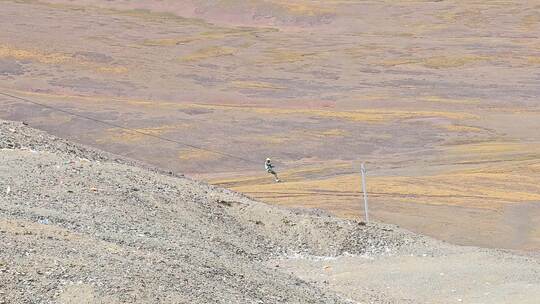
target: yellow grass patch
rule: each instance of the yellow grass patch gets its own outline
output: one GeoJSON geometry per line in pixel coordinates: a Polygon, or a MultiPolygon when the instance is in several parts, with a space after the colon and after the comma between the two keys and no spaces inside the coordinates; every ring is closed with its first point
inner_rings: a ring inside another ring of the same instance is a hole
{"type": "Polygon", "coordinates": [[[102,65],[98,63],[86,60],[82,60],[71,54],[56,52],[46,52],[34,49],[22,49],[0,44],[0,58],[12,58],[16,60],[37,62],[43,64],[52,65],[69,64],[92,69],[98,72],[120,74],[129,72],[127,68],[123,66],[114,66],[102,65]]]}
{"type": "Polygon", "coordinates": [[[161,12],[153,11],[146,9],[124,9],[104,8],[92,7],[92,9],[98,10],[101,12],[113,15],[125,16],[139,18],[147,21],[160,22],[166,21],[171,22],[180,23],[180,24],[208,26],[208,24],[200,19],[191,18],[187,18],[168,12],[161,12]]]}
{"type": "Polygon", "coordinates": [[[190,37],[186,37],[184,38],[173,38],[153,39],[147,39],[143,41],[143,45],[148,46],[173,46],[181,44],[189,43],[197,40],[196,38],[190,37]]]}
{"type": "Polygon", "coordinates": [[[436,15],[436,17],[444,21],[449,22],[454,22],[458,19],[458,15],[456,12],[452,11],[445,11],[442,13],[440,13],[436,15]]]}
{"type": "Polygon", "coordinates": [[[277,64],[288,63],[294,63],[321,57],[323,53],[311,52],[304,52],[282,49],[278,49],[276,50],[272,50],[267,53],[270,59],[271,63],[277,64]]]}
{"type": "Polygon", "coordinates": [[[108,128],[107,133],[109,134],[107,138],[99,140],[99,142],[108,142],[112,140],[116,142],[135,142],[142,141],[148,139],[147,135],[159,136],[172,131],[188,128],[190,126],[187,124],[175,124],[173,125],[164,125],[156,127],[152,127],[144,128],[133,129],[133,131],[115,128],[109,129],[108,128]]]}
{"type": "Polygon", "coordinates": [[[324,131],[317,134],[316,135],[316,136],[323,137],[342,137],[347,135],[347,132],[343,130],[339,129],[332,129],[330,130],[324,131]]]}
{"type": "Polygon", "coordinates": [[[538,65],[540,65],[540,56],[530,56],[526,58],[528,59],[527,60],[529,64],[538,65]]]}
{"type": "Polygon", "coordinates": [[[492,173],[487,172],[471,173],[450,173],[432,176],[416,177],[379,177],[371,178],[370,185],[370,191],[374,193],[386,194],[400,197],[413,202],[421,202],[435,204],[445,204],[458,205],[471,203],[478,207],[490,208],[492,202],[501,201],[506,203],[535,201],[540,199],[540,176],[525,176],[517,172],[507,171],[492,173]]]}
{"type": "Polygon", "coordinates": [[[266,82],[250,81],[233,81],[232,83],[234,87],[242,89],[266,89],[277,90],[286,89],[286,87],[280,86],[270,83],[266,82]]]}
{"type": "Polygon", "coordinates": [[[398,110],[376,109],[370,109],[355,111],[333,111],[313,109],[291,109],[242,106],[208,104],[181,104],[168,102],[148,101],[128,101],[132,104],[136,104],[144,106],[157,107],[194,108],[217,110],[236,111],[240,111],[268,115],[299,115],[311,117],[328,118],[371,123],[418,118],[440,117],[455,120],[476,119],[479,117],[471,113],[460,112],[428,111],[412,111],[398,110]]]}
{"type": "Polygon", "coordinates": [[[150,39],[144,40],[143,44],[151,46],[172,46],[174,45],[188,43],[199,40],[212,39],[216,39],[225,38],[230,36],[237,35],[248,34],[254,31],[250,29],[221,28],[215,28],[215,29],[198,33],[191,36],[174,37],[168,38],[154,39],[150,39]]]}
{"type": "MultiPolygon", "coordinates": [[[[53,103],[57,101],[61,101],[71,103],[83,103],[86,105],[100,105],[113,103],[121,103],[146,106],[159,105],[161,102],[156,101],[121,98],[114,96],[108,96],[104,95],[96,96],[87,96],[64,94],[51,94],[47,93],[26,91],[22,90],[18,90],[3,88],[4,91],[17,95],[31,97],[35,97],[40,98],[41,101],[46,101],[50,103],[53,103]]],[[[174,105],[174,103],[170,103],[170,105],[174,105]]]]}
{"type": "Polygon", "coordinates": [[[320,6],[307,1],[294,1],[296,2],[288,1],[272,1],[278,4],[282,8],[283,8],[289,13],[297,15],[310,16],[317,16],[319,15],[333,13],[334,11],[332,8],[320,6]]]}
{"type": "MultiPolygon", "coordinates": [[[[285,171],[281,171],[278,165],[279,176],[287,180],[287,183],[305,181],[307,177],[314,178],[322,174],[326,174],[337,170],[350,169],[350,163],[339,161],[329,161],[325,161],[323,164],[307,165],[300,167],[289,169],[285,171]]],[[[249,186],[249,187],[253,186],[257,187],[260,186],[265,187],[274,185],[280,187],[285,187],[285,184],[280,184],[276,185],[273,183],[273,179],[268,179],[267,175],[253,176],[245,176],[243,175],[239,177],[227,178],[221,178],[212,180],[211,183],[219,186],[231,188],[236,188],[249,186]]]]}
{"type": "Polygon", "coordinates": [[[409,58],[396,58],[394,59],[389,59],[381,62],[381,66],[382,65],[386,67],[392,67],[401,65],[414,64],[418,62],[418,60],[417,59],[409,58]]]}
{"type": "Polygon", "coordinates": [[[482,128],[475,127],[471,126],[459,125],[444,125],[443,128],[449,131],[453,132],[474,133],[478,133],[484,131],[482,128]]]}
{"type": "Polygon", "coordinates": [[[439,117],[454,120],[477,119],[478,115],[462,112],[428,111],[413,111],[399,110],[377,109],[371,109],[352,111],[335,111],[312,109],[289,109],[261,107],[228,105],[226,104],[219,105],[213,104],[185,104],[168,102],[150,101],[127,101],[131,104],[153,107],[166,107],[183,108],[187,109],[192,108],[232,111],[240,111],[266,115],[298,115],[312,117],[338,119],[361,122],[374,123],[396,120],[401,120],[417,118],[439,117]]]}
{"type": "MultiPolygon", "coordinates": [[[[391,46],[386,44],[376,43],[371,43],[373,44],[365,45],[356,45],[342,49],[343,52],[350,55],[358,57],[354,55],[369,55],[369,56],[373,55],[373,51],[383,51],[388,49],[392,47],[391,46]]],[[[357,32],[355,33],[351,33],[352,36],[361,36],[359,37],[368,36],[372,36],[368,33],[362,32],[357,32]]]]}
{"type": "Polygon", "coordinates": [[[488,56],[470,55],[464,55],[462,56],[435,56],[427,58],[399,58],[386,60],[381,62],[380,64],[387,67],[390,67],[402,65],[418,64],[428,68],[435,69],[454,68],[477,62],[486,61],[490,59],[488,56]]]}
{"type": "Polygon", "coordinates": [[[124,74],[128,72],[130,70],[126,67],[122,66],[101,66],[103,67],[99,67],[96,69],[98,72],[116,74],[124,74]]]}
{"type": "Polygon", "coordinates": [[[210,25],[201,19],[184,17],[168,12],[162,12],[152,11],[148,9],[120,9],[89,5],[88,4],[82,5],[70,3],[52,3],[36,0],[13,0],[16,2],[21,2],[30,3],[56,9],[76,11],[90,11],[112,15],[133,17],[148,21],[156,22],[163,21],[173,21],[177,23],[195,25],[208,26],[210,25]]]}
{"type": "Polygon", "coordinates": [[[474,7],[466,10],[454,11],[449,11],[436,15],[444,22],[448,24],[453,23],[458,23],[466,25],[470,27],[477,26],[481,25],[483,23],[487,23],[488,19],[483,13],[483,9],[478,7],[474,7]]]}
{"type": "Polygon", "coordinates": [[[266,28],[239,27],[213,27],[210,31],[206,31],[199,34],[198,33],[198,37],[209,39],[220,39],[229,37],[234,36],[234,37],[239,36],[247,36],[255,33],[259,33],[276,32],[278,29],[266,28]]]}
{"type": "Polygon", "coordinates": [[[540,146],[538,144],[534,145],[529,145],[521,143],[505,142],[484,142],[478,143],[466,144],[452,147],[452,151],[459,152],[469,153],[484,154],[504,153],[511,152],[518,152],[531,151],[531,148],[537,148],[540,146]]]}
{"type": "Polygon", "coordinates": [[[61,64],[73,60],[73,57],[65,54],[59,53],[47,53],[36,50],[28,50],[15,48],[4,45],[0,45],[0,58],[13,58],[17,60],[24,60],[35,61],[40,63],[49,64],[61,64]]]}
{"type": "Polygon", "coordinates": [[[36,116],[32,117],[27,120],[29,123],[36,124],[46,124],[52,126],[60,126],[69,123],[73,121],[74,117],[65,113],[57,112],[49,112],[51,113],[45,116],[36,116]]]}
{"type": "MultiPolygon", "coordinates": [[[[535,164],[533,169],[508,167],[492,171],[488,169],[441,173],[436,175],[418,176],[368,176],[368,190],[370,198],[375,204],[379,201],[383,202],[394,201],[405,203],[440,205],[465,206],[471,208],[497,209],[504,204],[536,201],[540,200],[540,173],[535,164]]],[[[348,216],[355,213],[350,210],[358,210],[361,197],[360,174],[337,175],[329,178],[319,179],[304,175],[296,175],[285,172],[280,174],[284,183],[273,183],[271,178],[262,175],[248,179],[223,181],[219,184],[244,193],[267,202],[294,207],[313,207],[326,209],[341,215],[348,216]]]]}
{"type": "Polygon", "coordinates": [[[481,102],[479,99],[457,99],[445,98],[438,96],[427,96],[420,99],[420,101],[423,101],[436,103],[457,104],[477,104],[481,102]]]}
{"type": "Polygon", "coordinates": [[[483,61],[490,59],[486,56],[468,55],[466,56],[438,56],[427,58],[422,60],[422,65],[426,67],[434,69],[451,68],[460,67],[472,63],[483,61]]]}
{"type": "Polygon", "coordinates": [[[275,144],[282,144],[290,141],[294,139],[290,136],[284,135],[282,136],[270,135],[268,136],[260,136],[252,137],[252,139],[265,143],[274,145],[275,144]]]}
{"type": "Polygon", "coordinates": [[[73,11],[82,10],[88,9],[89,7],[71,4],[57,3],[52,3],[36,0],[13,0],[13,2],[20,3],[24,3],[29,4],[38,5],[50,8],[64,10],[69,10],[73,11]]]}
{"type": "Polygon", "coordinates": [[[424,35],[432,32],[446,29],[449,27],[448,24],[438,24],[434,23],[418,22],[419,23],[412,24],[411,27],[412,28],[414,33],[411,34],[412,36],[420,34],[420,35],[424,35]]]}
{"type": "Polygon", "coordinates": [[[361,46],[359,47],[355,47],[347,48],[343,50],[343,53],[349,56],[354,59],[363,59],[372,54],[370,50],[365,47],[361,46]]]}
{"type": "Polygon", "coordinates": [[[343,137],[347,135],[347,133],[345,130],[337,129],[332,129],[325,131],[312,131],[308,130],[302,131],[292,131],[287,133],[262,135],[258,136],[249,136],[245,141],[255,141],[268,144],[282,144],[287,142],[296,141],[302,141],[317,138],[343,137]]]}
{"type": "Polygon", "coordinates": [[[146,46],[162,46],[164,47],[185,44],[197,41],[212,40],[217,40],[229,37],[246,36],[252,35],[257,32],[268,32],[272,30],[268,29],[240,28],[235,28],[215,27],[208,31],[204,31],[190,36],[175,37],[155,39],[148,39],[144,40],[142,44],[146,46]]]}
{"type": "Polygon", "coordinates": [[[201,150],[197,149],[188,148],[186,149],[182,149],[178,154],[178,158],[182,161],[191,161],[198,162],[212,160],[220,158],[221,156],[215,153],[208,151],[201,150]]]}
{"type": "Polygon", "coordinates": [[[122,15],[126,16],[130,16],[142,18],[151,20],[160,19],[179,19],[184,20],[184,18],[178,16],[172,13],[166,12],[156,12],[146,9],[130,9],[124,10],[114,9],[110,9],[111,12],[115,12],[122,15]]]}
{"type": "Polygon", "coordinates": [[[477,119],[478,115],[462,112],[428,111],[411,111],[399,110],[377,109],[370,109],[354,111],[335,111],[312,109],[289,109],[277,108],[257,107],[240,105],[194,104],[190,104],[152,100],[144,100],[124,99],[112,97],[85,97],[79,96],[57,95],[17,91],[14,93],[29,95],[75,100],[88,100],[94,102],[100,102],[115,101],[137,106],[146,107],[152,109],[163,108],[176,109],[199,109],[249,112],[257,114],[272,115],[296,115],[319,118],[328,118],[370,123],[377,123],[396,120],[437,117],[455,120],[477,119]]]}
{"type": "Polygon", "coordinates": [[[538,14],[532,14],[530,15],[523,17],[521,24],[523,29],[527,30],[528,31],[535,29],[540,23],[540,15],[538,14]]]}
{"type": "MultiPolygon", "coordinates": [[[[505,164],[514,166],[515,164],[540,159],[540,143],[498,142],[485,142],[445,146],[445,157],[441,156],[441,160],[445,159],[452,164],[469,165],[477,166],[484,163],[495,163],[501,166],[505,164]]],[[[523,170],[522,166],[519,170],[523,170]]]]}
{"type": "Polygon", "coordinates": [[[196,51],[189,55],[182,57],[180,61],[188,62],[199,61],[211,58],[221,57],[234,55],[236,49],[228,47],[212,46],[214,47],[203,48],[196,51]]]}
{"type": "Polygon", "coordinates": [[[257,108],[247,108],[247,110],[262,114],[267,114],[288,115],[295,114],[319,117],[340,119],[353,121],[372,122],[381,122],[395,120],[428,117],[439,117],[458,120],[465,119],[473,119],[477,117],[471,114],[456,112],[420,111],[383,110],[375,110],[351,111],[330,111],[320,110],[298,109],[257,108]]]}

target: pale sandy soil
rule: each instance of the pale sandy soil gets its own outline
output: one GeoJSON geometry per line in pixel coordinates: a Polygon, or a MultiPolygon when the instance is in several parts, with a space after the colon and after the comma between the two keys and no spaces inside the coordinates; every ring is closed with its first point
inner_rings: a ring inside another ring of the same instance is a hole
{"type": "Polygon", "coordinates": [[[430,249],[426,248],[423,254],[419,249],[416,254],[406,255],[372,256],[347,256],[335,258],[295,258],[279,261],[280,265],[299,277],[343,294],[352,299],[362,302],[367,293],[374,299],[372,303],[384,302],[393,303],[453,303],[500,304],[511,303],[532,304],[537,303],[540,292],[540,285],[535,278],[539,275],[538,261],[527,257],[520,257],[505,253],[498,253],[494,255],[494,251],[480,250],[473,248],[448,248],[435,255],[429,253],[430,249]]]}

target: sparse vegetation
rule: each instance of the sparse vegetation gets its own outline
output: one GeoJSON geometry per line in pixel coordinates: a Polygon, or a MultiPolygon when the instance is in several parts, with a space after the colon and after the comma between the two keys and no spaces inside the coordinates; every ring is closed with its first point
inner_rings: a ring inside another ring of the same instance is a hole
{"type": "Polygon", "coordinates": [[[146,303],[150,302],[191,303],[344,303],[346,298],[363,303],[469,303],[520,303],[521,298],[536,303],[540,289],[538,262],[531,256],[524,257],[496,250],[456,247],[376,223],[382,220],[456,244],[523,250],[540,250],[540,114],[538,81],[540,6],[534,1],[492,0],[488,1],[228,0],[157,1],[55,0],[0,0],[0,118],[18,120],[88,146],[53,137],[19,123],[0,121],[0,235],[4,246],[0,252],[0,303],[146,303]],[[372,223],[363,222],[360,163],[365,163],[372,223]],[[200,178],[272,204],[316,210],[283,209],[253,201],[242,195],[192,180],[200,178]],[[281,183],[265,172],[264,159],[271,156],[281,183]],[[321,209],[352,220],[337,219],[321,209]],[[87,146],[127,156],[113,155],[87,146]]]}
{"type": "Polygon", "coordinates": [[[207,59],[221,57],[234,55],[235,51],[235,48],[216,46],[212,46],[214,47],[203,48],[196,51],[188,55],[181,57],[181,61],[186,62],[192,62],[199,61],[207,59]]]}

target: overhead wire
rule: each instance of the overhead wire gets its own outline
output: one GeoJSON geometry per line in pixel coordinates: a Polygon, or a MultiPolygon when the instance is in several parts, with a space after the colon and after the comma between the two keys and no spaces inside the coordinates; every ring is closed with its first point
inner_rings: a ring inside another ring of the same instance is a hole
{"type": "Polygon", "coordinates": [[[187,143],[177,140],[141,131],[114,123],[95,118],[85,115],[77,113],[30,99],[3,92],[0,92],[0,95],[22,101],[51,110],[77,117],[89,120],[94,122],[113,127],[136,134],[137,134],[149,137],[183,146],[202,151],[208,152],[225,157],[255,164],[259,164],[260,162],[250,159],[234,155],[224,152],[192,144],[187,143]]]}

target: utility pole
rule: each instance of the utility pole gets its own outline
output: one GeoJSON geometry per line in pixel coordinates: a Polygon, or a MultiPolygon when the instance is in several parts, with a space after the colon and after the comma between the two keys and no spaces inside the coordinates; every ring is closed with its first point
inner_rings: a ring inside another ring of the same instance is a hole
{"type": "Polygon", "coordinates": [[[368,202],[366,184],[366,171],[364,163],[361,164],[362,184],[363,196],[364,200],[364,204],[365,216],[366,224],[369,224],[368,206],[368,202]]]}

